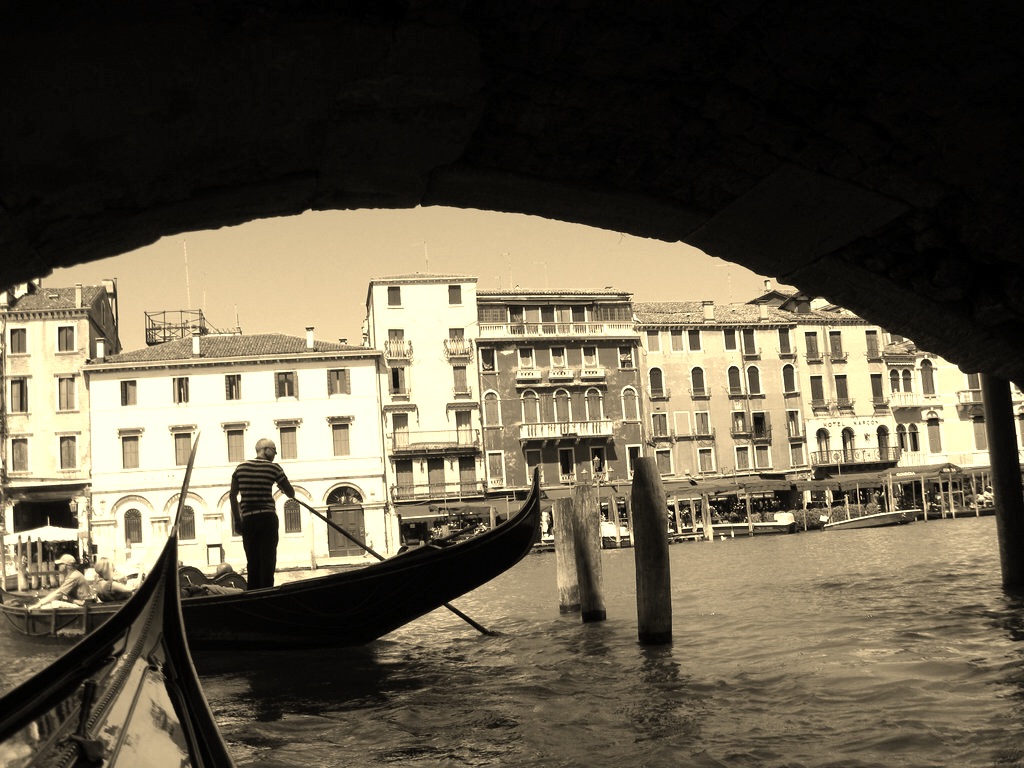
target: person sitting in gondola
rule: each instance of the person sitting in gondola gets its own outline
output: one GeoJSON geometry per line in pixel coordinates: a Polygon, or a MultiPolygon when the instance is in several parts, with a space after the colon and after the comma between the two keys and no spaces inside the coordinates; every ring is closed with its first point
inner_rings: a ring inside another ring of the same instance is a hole
{"type": "Polygon", "coordinates": [[[97,576],[94,587],[96,597],[102,602],[112,602],[126,600],[135,592],[124,583],[115,578],[113,564],[108,557],[99,557],[93,566],[97,576]]]}
{"type": "Polygon", "coordinates": [[[55,561],[58,571],[62,577],[62,581],[59,587],[28,607],[37,608],[59,601],[65,604],[80,605],[86,600],[92,598],[92,588],[85,578],[82,572],[77,569],[77,562],[74,556],[69,554],[63,554],[55,561]]]}

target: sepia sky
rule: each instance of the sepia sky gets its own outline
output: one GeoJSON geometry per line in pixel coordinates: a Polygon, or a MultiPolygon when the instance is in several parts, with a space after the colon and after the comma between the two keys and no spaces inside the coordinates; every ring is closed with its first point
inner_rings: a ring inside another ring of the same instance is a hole
{"type": "Polygon", "coordinates": [[[43,279],[43,286],[60,287],[96,283],[105,278],[118,279],[121,344],[125,350],[144,347],[144,312],[202,308],[209,326],[226,331],[239,325],[244,333],[278,332],[303,337],[307,326],[314,326],[316,338],[360,344],[368,279],[415,272],[477,276],[479,289],[600,289],[608,286],[633,293],[634,301],[714,300],[718,302],[745,301],[762,292],[764,278],[743,267],[707,255],[691,247],[530,216],[438,207],[412,209],[311,212],[293,217],[258,220],[239,226],[166,237],[154,244],[122,255],[54,272],[43,279]]]}

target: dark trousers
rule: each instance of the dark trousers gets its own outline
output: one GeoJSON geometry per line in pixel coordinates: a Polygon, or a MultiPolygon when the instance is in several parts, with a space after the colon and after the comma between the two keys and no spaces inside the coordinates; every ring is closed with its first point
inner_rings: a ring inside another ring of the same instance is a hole
{"type": "Polygon", "coordinates": [[[254,589],[273,586],[276,567],[276,554],[279,538],[279,521],[276,512],[260,512],[243,517],[242,533],[243,545],[247,560],[247,589],[254,589]]]}

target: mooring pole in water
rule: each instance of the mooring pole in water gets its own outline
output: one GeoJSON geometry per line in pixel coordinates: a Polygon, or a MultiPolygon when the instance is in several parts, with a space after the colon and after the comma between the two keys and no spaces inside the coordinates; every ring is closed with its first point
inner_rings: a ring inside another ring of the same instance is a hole
{"type": "Polygon", "coordinates": [[[573,527],[576,568],[579,585],[581,618],[583,622],[604,621],[607,617],[603,594],[603,586],[601,553],[600,510],[592,487],[588,485],[576,485],[572,493],[573,527]]]}
{"type": "Polygon", "coordinates": [[[667,644],[672,642],[671,580],[665,519],[665,495],[655,459],[648,457],[637,459],[634,468],[631,497],[636,579],[636,594],[638,618],[638,640],[645,644],[667,644]]]}
{"type": "Polygon", "coordinates": [[[559,598],[559,613],[571,613],[580,611],[580,593],[577,575],[573,525],[572,498],[555,499],[552,509],[552,520],[556,567],[556,579],[559,598]]]}
{"type": "Polygon", "coordinates": [[[983,373],[981,379],[987,437],[988,437],[1003,586],[1005,590],[1018,594],[1024,593],[1024,496],[1021,484],[1021,472],[1018,455],[1009,382],[983,373]]]}
{"type": "Polygon", "coordinates": [[[714,541],[714,535],[713,526],[709,503],[709,495],[706,493],[701,493],[701,510],[704,538],[709,541],[714,541]]]}

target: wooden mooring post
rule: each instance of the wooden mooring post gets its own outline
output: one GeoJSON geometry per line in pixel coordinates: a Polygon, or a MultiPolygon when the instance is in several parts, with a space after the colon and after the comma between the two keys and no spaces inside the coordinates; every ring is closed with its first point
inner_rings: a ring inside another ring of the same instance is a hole
{"type": "Polygon", "coordinates": [[[671,582],[666,525],[665,495],[655,458],[641,458],[635,463],[631,497],[638,620],[638,640],[645,644],[668,644],[672,642],[671,582]]]}
{"type": "Polygon", "coordinates": [[[594,488],[588,485],[577,485],[572,492],[573,535],[577,578],[579,584],[580,606],[582,622],[604,621],[607,617],[603,594],[603,581],[601,557],[600,511],[594,488]]]}
{"type": "Polygon", "coordinates": [[[559,612],[564,613],[578,612],[580,608],[580,593],[577,575],[574,536],[574,527],[572,507],[572,498],[555,499],[552,509],[552,522],[554,541],[556,569],[556,579],[559,597],[559,612]]]}
{"type": "Polygon", "coordinates": [[[981,380],[986,429],[989,445],[993,489],[995,497],[996,517],[1003,589],[1015,594],[1024,594],[1024,496],[1021,484],[1021,473],[1016,442],[1013,409],[1009,382],[982,373],[981,380]]]}

